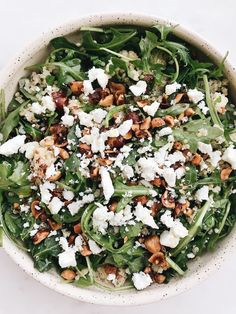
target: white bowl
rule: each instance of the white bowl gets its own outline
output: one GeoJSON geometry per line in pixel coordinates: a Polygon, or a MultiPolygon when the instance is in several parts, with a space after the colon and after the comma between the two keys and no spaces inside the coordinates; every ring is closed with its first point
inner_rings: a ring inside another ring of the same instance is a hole
{"type": "MultiPolygon", "coordinates": [[[[19,249],[8,239],[4,236],[3,243],[3,247],[10,257],[27,273],[46,286],[69,297],[82,301],[99,304],[114,305],[132,305],[145,304],[158,301],[180,293],[189,289],[200,281],[208,277],[211,272],[218,269],[230,255],[235,248],[236,238],[236,230],[234,229],[229,236],[220,243],[216,251],[212,253],[208,253],[189,264],[189,269],[184,277],[171,280],[170,284],[162,285],[153,285],[143,291],[139,291],[131,290],[119,292],[111,292],[99,289],[95,287],[83,288],[79,288],[72,285],[63,283],[60,277],[54,272],[39,273],[33,266],[32,259],[24,252],[19,249]]],[[[155,17],[136,14],[113,13],[84,17],[58,27],[44,34],[19,54],[0,74],[0,87],[5,90],[7,103],[10,101],[17,87],[17,83],[20,78],[26,74],[23,67],[37,63],[43,59],[46,55],[48,42],[53,38],[58,36],[67,35],[73,38],[73,34],[76,33],[81,26],[95,26],[121,24],[126,24],[146,26],[151,26],[157,24],[174,25],[174,24],[155,17]]],[[[206,55],[217,64],[222,60],[222,56],[203,39],[181,26],[177,26],[174,30],[175,35],[201,50],[206,55]]],[[[234,68],[230,64],[226,63],[225,68],[225,74],[231,83],[231,89],[236,96],[236,73],[234,68]]]]}

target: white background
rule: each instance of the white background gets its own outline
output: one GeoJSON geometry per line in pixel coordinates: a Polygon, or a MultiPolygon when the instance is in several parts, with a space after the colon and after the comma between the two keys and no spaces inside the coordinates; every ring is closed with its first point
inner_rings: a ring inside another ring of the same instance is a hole
{"type": "MultiPolygon", "coordinates": [[[[236,1],[232,0],[148,0],[42,0],[35,1],[28,0],[0,0],[0,69],[20,50],[44,31],[59,24],[83,15],[95,13],[118,11],[146,13],[173,20],[190,28],[202,35],[224,54],[228,49],[230,53],[230,61],[236,66],[236,46],[235,35],[236,1]]],[[[204,313],[211,314],[231,314],[236,313],[236,302],[235,298],[236,284],[236,251],[219,272],[214,274],[208,280],[195,287],[190,291],[162,302],[145,306],[120,308],[92,305],[78,302],[58,294],[44,287],[29,277],[11,261],[4,251],[0,248],[0,314],[26,314],[30,313],[37,314],[69,314],[74,313],[93,314],[108,313],[117,314],[121,312],[125,314],[153,313],[194,314],[204,313]]]]}

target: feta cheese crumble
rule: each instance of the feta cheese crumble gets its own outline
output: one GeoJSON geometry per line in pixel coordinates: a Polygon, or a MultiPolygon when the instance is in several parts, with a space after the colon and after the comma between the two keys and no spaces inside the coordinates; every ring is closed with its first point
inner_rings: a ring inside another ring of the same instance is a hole
{"type": "Polygon", "coordinates": [[[138,272],[140,273],[133,273],[132,280],[134,285],[137,290],[142,290],[149,286],[152,282],[150,275],[143,272],[138,272]]]}
{"type": "Polygon", "coordinates": [[[129,88],[134,95],[136,96],[140,96],[146,92],[147,87],[147,83],[145,81],[141,80],[139,81],[134,85],[131,85],[129,88]]]}

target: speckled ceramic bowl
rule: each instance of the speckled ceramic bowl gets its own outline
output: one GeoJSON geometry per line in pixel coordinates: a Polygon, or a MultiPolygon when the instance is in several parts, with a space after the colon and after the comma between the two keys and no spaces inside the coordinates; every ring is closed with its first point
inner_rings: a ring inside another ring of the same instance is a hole
{"type": "MultiPolygon", "coordinates": [[[[100,304],[115,305],[132,305],[145,304],[158,301],[180,293],[190,288],[200,281],[208,277],[211,272],[218,269],[224,262],[235,248],[236,238],[236,230],[234,230],[225,240],[221,242],[217,250],[210,254],[206,254],[202,257],[190,263],[190,268],[183,278],[172,280],[168,285],[153,285],[142,291],[131,290],[120,292],[110,292],[99,289],[95,287],[83,288],[79,288],[72,285],[63,283],[58,275],[52,272],[40,273],[34,269],[31,258],[24,252],[19,249],[10,241],[5,236],[3,243],[4,248],[11,258],[27,273],[46,286],[65,295],[81,301],[100,304]]],[[[127,24],[147,26],[151,26],[158,23],[172,25],[174,24],[157,18],[156,17],[133,14],[115,13],[117,14],[103,14],[81,18],[56,28],[44,34],[19,54],[0,74],[0,87],[5,90],[7,103],[11,99],[16,89],[18,80],[25,74],[24,68],[25,66],[37,63],[46,56],[48,42],[56,36],[67,35],[71,37],[78,31],[81,26],[98,26],[110,24],[127,24]]],[[[222,56],[204,40],[181,26],[177,26],[174,31],[176,35],[199,49],[213,61],[218,64],[222,59],[222,56]]],[[[231,82],[231,89],[236,96],[236,70],[226,63],[225,74],[231,82]]]]}

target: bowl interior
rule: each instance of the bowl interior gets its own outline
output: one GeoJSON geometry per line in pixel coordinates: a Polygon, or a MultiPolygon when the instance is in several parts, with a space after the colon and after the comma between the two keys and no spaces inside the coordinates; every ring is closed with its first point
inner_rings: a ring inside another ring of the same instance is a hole
{"type": "MultiPolygon", "coordinates": [[[[236,241],[236,233],[234,229],[229,236],[220,243],[218,249],[210,254],[208,253],[189,264],[189,269],[185,277],[172,280],[169,284],[163,285],[153,285],[143,291],[128,290],[124,291],[107,291],[101,290],[95,287],[84,288],[80,288],[63,283],[58,275],[53,272],[41,273],[34,269],[31,258],[17,247],[5,237],[3,243],[5,250],[21,268],[43,284],[63,294],[74,298],[83,301],[100,304],[119,305],[132,305],[143,304],[157,301],[182,292],[190,288],[199,281],[206,278],[212,270],[217,270],[234,249],[236,241]]],[[[159,23],[164,24],[173,25],[175,24],[154,17],[132,14],[113,14],[99,15],[82,18],[52,30],[42,36],[24,50],[4,69],[0,75],[0,87],[5,90],[7,103],[10,101],[17,87],[18,80],[27,74],[23,67],[37,63],[43,60],[46,56],[48,52],[48,42],[55,37],[65,35],[74,38],[81,26],[95,26],[121,24],[125,24],[147,26],[151,26],[159,23]]],[[[181,38],[198,49],[211,59],[214,63],[220,63],[222,57],[205,41],[193,33],[178,25],[174,31],[176,36],[181,38]]],[[[231,83],[230,85],[232,94],[236,95],[236,79],[235,70],[226,62],[225,69],[225,74],[231,83]]]]}

